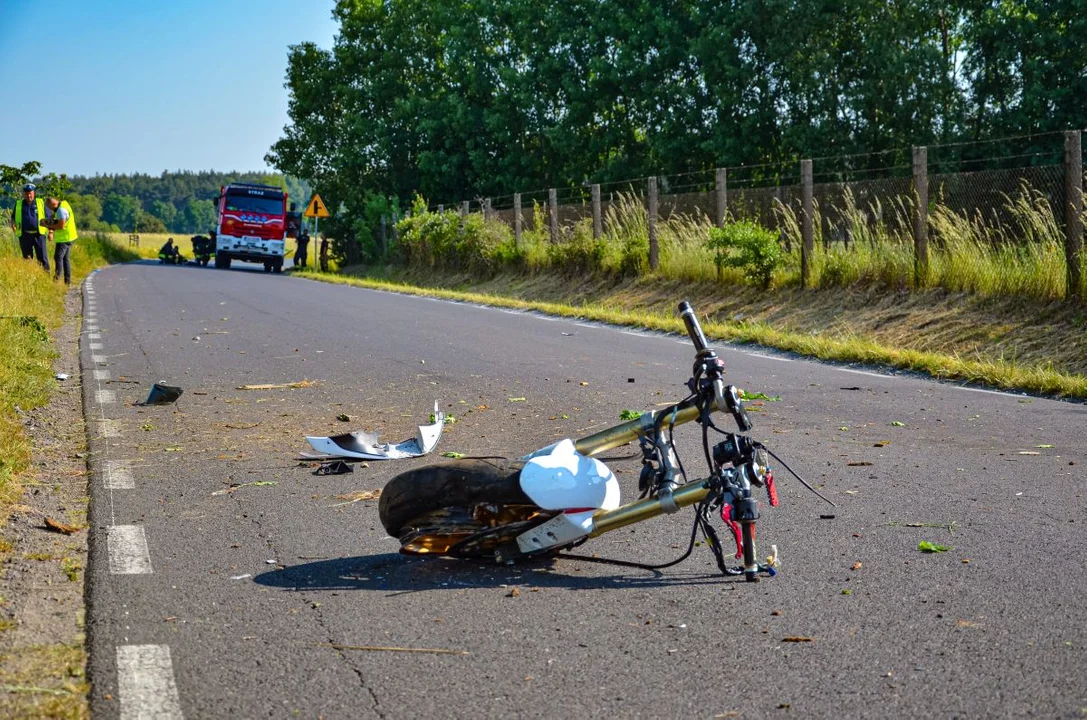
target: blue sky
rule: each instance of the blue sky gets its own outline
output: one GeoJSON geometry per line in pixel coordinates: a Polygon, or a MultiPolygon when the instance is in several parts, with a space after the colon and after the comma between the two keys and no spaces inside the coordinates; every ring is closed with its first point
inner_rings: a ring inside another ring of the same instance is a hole
{"type": "Polygon", "coordinates": [[[42,162],[42,171],[80,175],[141,172],[157,175],[164,170],[262,170],[268,167],[263,158],[288,122],[285,80],[288,46],[308,40],[330,49],[338,27],[331,17],[334,0],[1,0],[0,5],[0,85],[5,99],[0,117],[0,163],[18,166],[31,159],[42,162]]]}

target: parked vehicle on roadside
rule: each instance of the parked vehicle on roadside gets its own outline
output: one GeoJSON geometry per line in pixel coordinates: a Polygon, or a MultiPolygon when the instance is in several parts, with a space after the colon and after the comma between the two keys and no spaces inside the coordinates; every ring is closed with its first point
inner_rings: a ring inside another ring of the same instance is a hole
{"type": "Polygon", "coordinates": [[[281,188],[273,186],[243,183],[232,183],[222,187],[217,204],[217,214],[215,254],[215,267],[228,269],[234,260],[263,264],[265,272],[281,272],[285,255],[285,240],[287,232],[287,193],[281,188]]]}

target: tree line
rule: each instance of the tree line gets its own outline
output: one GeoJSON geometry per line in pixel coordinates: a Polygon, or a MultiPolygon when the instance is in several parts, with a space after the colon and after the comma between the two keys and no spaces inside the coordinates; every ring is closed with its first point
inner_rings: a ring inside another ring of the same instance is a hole
{"type": "Polygon", "coordinates": [[[278,170],[311,180],[327,202],[348,209],[357,230],[373,230],[375,212],[420,193],[434,203],[507,195],[513,192],[735,166],[787,162],[801,157],[867,154],[918,144],[965,142],[1080,127],[1087,116],[1087,32],[1082,0],[659,0],[653,3],[618,0],[340,0],[333,11],[340,31],[330,50],[305,42],[290,48],[287,75],[290,122],[266,158],[278,170]]]}
{"type": "Polygon", "coordinates": [[[0,181],[4,190],[0,199],[0,207],[11,208],[21,183],[34,180],[49,192],[58,194],[69,201],[76,215],[81,231],[205,233],[213,227],[216,219],[215,201],[222,186],[233,182],[259,183],[283,187],[300,211],[309,198],[305,183],[278,173],[190,171],[164,172],[157,176],[139,173],[89,176],[43,175],[38,162],[29,162],[20,167],[4,166],[0,181]]]}

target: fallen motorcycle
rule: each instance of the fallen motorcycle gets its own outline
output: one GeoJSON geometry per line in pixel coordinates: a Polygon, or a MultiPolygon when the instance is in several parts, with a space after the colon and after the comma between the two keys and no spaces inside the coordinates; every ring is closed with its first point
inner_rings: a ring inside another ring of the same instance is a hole
{"type": "MultiPolygon", "coordinates": [[[[696,352],[688,396],[681,401],[578,440],[565,439],[518,459],[465,458],[414,469],[394,477],[381,492],[379,517],[387,532],[401,541],[401,552],[465,558],[490,557],[503,564],[566,551],[606,532],[695,505],[694,525],[686,553],[674,562],[653,566],[619,560],[618,564],[654,569],[672,566],[690,555],[700,530],[722,573],[757,581],[761,574],[776,575],[777,552],[761,561],[757,556],[755,527],[761,511],[755,491],[764,490],[772,507],[779,503],[769,457],[790,468],[762,444],[746,435],[722,431],[712,422],[714,412],[730,413],[742,434],[753,427],[737,388],[724,382],[724,364],[708,344],[691,304],[683,301],[678,308],[696,352]],[[618,480],[609,468],[594,455],[636,440],[642,452],[639,501],[621,506],[618,480]],[[674,427],[693,421],[700,425],[708,476],[688,481],[674,444],[674,427]],[[710,518],[716,512],[731,532],[742,566],[730,567],[710,518]],[[718,433],[722,439],[710,447],[710,431],[718,433]]],[[[793,473],[808,489],[819,493],[793,473]]]]}

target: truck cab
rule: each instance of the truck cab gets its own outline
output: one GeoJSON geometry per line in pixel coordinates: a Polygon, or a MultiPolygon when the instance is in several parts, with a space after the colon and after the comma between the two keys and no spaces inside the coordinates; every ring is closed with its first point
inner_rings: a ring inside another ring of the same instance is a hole
{"type": "Polygon", "coordinates": [[[232,183],[221,188],[217,206],[216,244],[215,249],[215,268],[229,268],[233,260],[263,264],[265,272],[281,272],[285,255],[285,239],[287,232],[287,193],[281,188],[273,186],[243,183],[232,183]]]}

